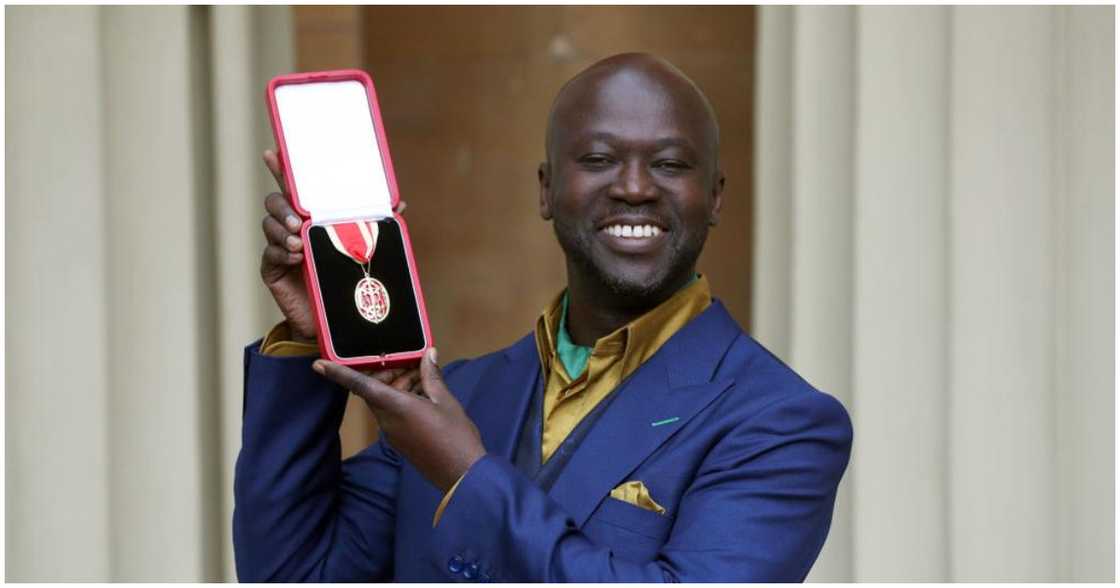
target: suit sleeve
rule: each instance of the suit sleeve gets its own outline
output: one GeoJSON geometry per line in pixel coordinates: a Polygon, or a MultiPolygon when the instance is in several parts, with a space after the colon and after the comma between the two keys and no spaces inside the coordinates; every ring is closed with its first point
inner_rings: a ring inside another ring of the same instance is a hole
{"type": "Polygon", "coordinates": [[[381,440],[347,461],[341,462],[338,431],[347,401],[347,392],[313,372],[311,365],[315,357],[274,357],[260,354],[259,342],[246,348],[242,445],[235,468],[233,538],[238,576],[241,581],[369,580],[391,577],[396,497],[401,461],[399,455],[381,440]]]}
{"type": "Polygon", "coordinates": [[[475,553],[480,566],[493,578],[506,581],[589,582],[627,582],[704,581],[767,582],[803,580],[820,551],[829,529],[837,486],[847,464],[852,438],[851,424],[842,406],[830,396],[815,392],[791,395],[766,407],[753,418],[733,428],[712,447],[681,499],[670,538],[652,562],[627,561],[583,534],[563,508],[504,459],[489,455],[476,462],[462,479],[434,534],[443,559],[475,553]]]}

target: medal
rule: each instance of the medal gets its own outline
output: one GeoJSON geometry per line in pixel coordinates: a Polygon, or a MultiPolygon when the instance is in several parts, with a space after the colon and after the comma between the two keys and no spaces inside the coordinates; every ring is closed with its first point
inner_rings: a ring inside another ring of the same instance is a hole
{"type": "Polygon", "coordinates": [[[324,227],[334,247],[341,253],[356,262],[363,271],[364,277],[358,282],[354,292],[354,300],[357,311],[365,320],[377,324],[388,318],[390,310],[390,300],[386,289],[380,281],[370,276],[369,268],[379,235],[379,228],[376,221],[364,221],[355,223],[342,223],[324,227]]]}

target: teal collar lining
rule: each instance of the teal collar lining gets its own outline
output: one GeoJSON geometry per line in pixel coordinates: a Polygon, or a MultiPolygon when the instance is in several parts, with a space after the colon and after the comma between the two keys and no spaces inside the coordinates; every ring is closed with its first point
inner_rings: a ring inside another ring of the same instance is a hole
{"type": "Polygon", "coordinates": [[[576,345],[571,339],[566,326],[566,322],[568,307],[568,294],[565,290],[561,303],[561,314],[557,331],[557,343],[556,352],[566,372],[572,380],[578,379],[585,372],[593,347],[576,345]]]}

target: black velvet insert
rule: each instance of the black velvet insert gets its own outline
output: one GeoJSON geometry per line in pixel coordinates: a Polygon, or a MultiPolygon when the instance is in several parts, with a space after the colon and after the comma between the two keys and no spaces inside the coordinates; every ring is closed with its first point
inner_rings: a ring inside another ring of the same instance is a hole
{"type": "Polygon", "coordinates": [[[364,275],[358,263],[336,250],[323,226],[313,226],[309,232],[310,244],[330,334],[336,355],[343,358],[350,358],[422,350],[425,346],[422,325],[399,224],[391,218],[378,221],[379,235],[370,268],[370,277],[377,279],[384,285],[390,300],[390,315],[378,325],[368,321],[359,314],[354,301],[354,290],[364,275]]]}

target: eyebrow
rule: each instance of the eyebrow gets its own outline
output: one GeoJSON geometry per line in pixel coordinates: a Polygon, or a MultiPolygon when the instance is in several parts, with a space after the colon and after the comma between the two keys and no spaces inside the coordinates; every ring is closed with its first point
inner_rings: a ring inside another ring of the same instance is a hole
{"type": "MultiPolygon", "coordinates": [[[[670,136],[655,140],[653,145],[658,149],[662,149],[670,147],[677,147],[689,150],[694,151],[695,149],[691,142],[683,138],[670,136]]],[[[612,133],[603,131],[589,133],[585,138],[592,141],[598,140],[610,143],[622,140],[624,139],[612,133]]]]}

